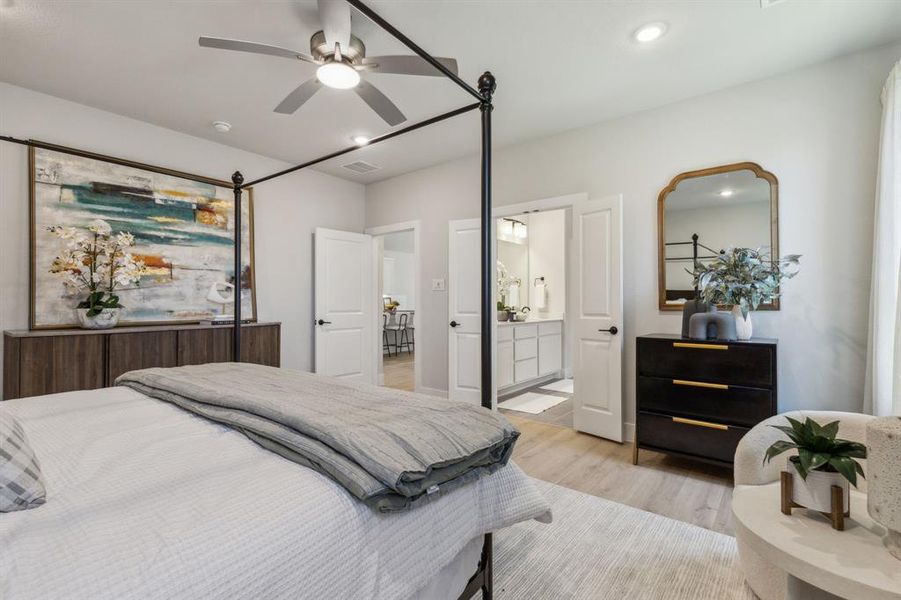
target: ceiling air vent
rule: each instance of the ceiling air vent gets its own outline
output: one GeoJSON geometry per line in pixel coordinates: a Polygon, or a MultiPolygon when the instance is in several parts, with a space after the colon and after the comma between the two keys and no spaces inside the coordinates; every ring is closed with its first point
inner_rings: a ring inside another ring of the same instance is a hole
{"type": "Polygon", "coordinates": [[[348,164],[342,165],[344,168],[359,174],[364,174],[372,172],[381,169],[381,167],[372,164],[364,161],[359,160],[348,164]]]}

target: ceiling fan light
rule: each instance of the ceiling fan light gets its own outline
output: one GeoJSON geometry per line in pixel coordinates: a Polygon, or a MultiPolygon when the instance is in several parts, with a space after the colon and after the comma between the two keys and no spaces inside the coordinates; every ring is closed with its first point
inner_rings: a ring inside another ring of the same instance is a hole
{"type": "Polygon", "coordinates": [[[323,84],[329,87],[339,89],[351,89],[360,83],[360,76],[358,72],[350,66],[342,62],[331,61],[320,66],[317,70],[317,78],[323,84]]]}

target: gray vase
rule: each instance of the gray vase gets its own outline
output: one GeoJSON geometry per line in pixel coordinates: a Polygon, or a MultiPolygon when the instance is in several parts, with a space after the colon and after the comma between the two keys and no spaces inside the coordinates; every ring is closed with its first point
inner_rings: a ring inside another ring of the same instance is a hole
{"type": "Polygon", "coordinates": [[[689,338],[689,323],[692,315],[699,313],[706,313],[711,309],[709,304],[698,299],[693,299],[685,302],[683,306],[682,321],[682,338],[689,338]]]}
{"type": "Polygon", "coordinates": [[[735,319],[730,312],[716,311],[702,313],[697,313],[691,316],[689,322],[689,338],[696,340],[701,340],[714,339],[720,341],[733,341],[737,339],[735,319]]]}

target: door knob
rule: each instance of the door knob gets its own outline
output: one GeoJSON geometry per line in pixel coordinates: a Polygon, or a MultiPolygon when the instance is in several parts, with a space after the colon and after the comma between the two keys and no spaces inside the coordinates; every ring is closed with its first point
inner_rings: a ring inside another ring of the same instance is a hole
{"type": "Polygon", "coordinates": [[[331,322],[330,321],[326,321],[322,319],[319,319],[317,322],[318,325],[331,324],[331,322]]]}
{"type": "Polygon", "coordinates": [[[616,335],[619,331],[617,327],[615,326],[611,326],[610,328],[606,329],[600,329],[597,331],[602,332],[607,332],[611,334],[612,335],[616,335]]]}
{"type": "Polygon", "coordinates": [[[454,320],[452,320],[449,324],[450,326],[454,328],[458,326],[459,324],[454,320]]]}

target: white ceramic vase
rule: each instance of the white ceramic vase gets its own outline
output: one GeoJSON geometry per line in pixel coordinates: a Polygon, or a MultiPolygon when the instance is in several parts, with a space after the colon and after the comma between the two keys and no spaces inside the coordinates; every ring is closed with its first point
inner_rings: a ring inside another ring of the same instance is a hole
{"type": "Polygon", "coordinates": [[[81,329],[107,329],[114,328],[118,323],[121,313],[122,308],[105,308],[98,314],[92,317],[87,315],[89,309],[75,309],[81,329]]]}
{"type": "Polygon", "coordinates": [[[868,452],[867,460],[868,510],[871,517],[888,530],[882,541],[893,556],[901,560],[901,416],[890,416],[874,419],[867,424],[866,433],[868,452]]]}
{"type": "Polygon", "coordinates": [[[741,307],[736,305],[732,307],[732,313],[735,319],[737,339],[740,340],[749,340],[752,336],[752,330],[751,313],[749,310],[747,317],[744,317],[741,310],[741,307]]]}
{"type": "Polygon", "coordinates": [[[795,465],[791,457],[788,461],[788,471],[792,476],[792,501],[806,508],[822,512],[831,512],[831,486],[839,486],[843,493],[843,505],[846,511],[850,500],[850,483],[841,474],[816,470],[808,472],[807,479],[802,478],[795,465]]]}

